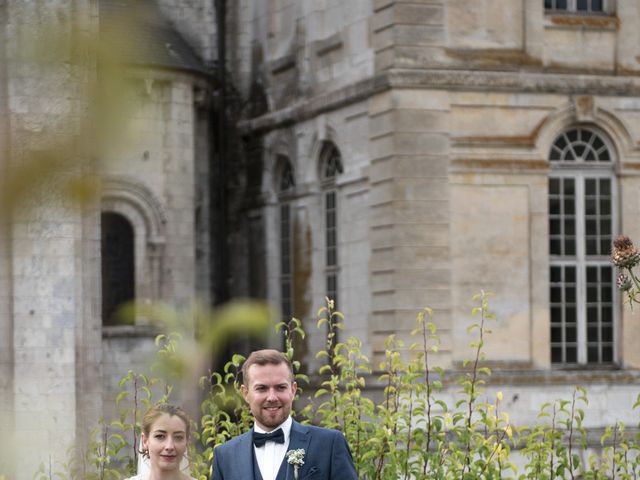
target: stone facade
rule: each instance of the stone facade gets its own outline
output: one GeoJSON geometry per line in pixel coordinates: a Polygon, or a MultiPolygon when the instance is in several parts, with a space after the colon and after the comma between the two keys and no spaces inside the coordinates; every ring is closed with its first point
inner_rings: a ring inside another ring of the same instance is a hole
{"type": "MultiPolygon", "coordinates": [[[[133,228],[136,298],[184,307],[196,298],[217,302],[215,291],[222,284],[234,296],[264,297],[287,314],[302,319],[309,334],[300,351],[312,351],[323,345],[323,333],[315,330],[315,313],[327,294],[335,295],[346,320],[343,335],[361,338],[366,354],[376,362],[382,358],[387,334],[407,339],[421,308],[432,307],[442,344],[436,361],[455,374],[469,356],[471,296],[480,290],[495,292],[490,304],[497,318],[486,341],[486,356],[494,372],[486,395],[501,391],[514,422],[531,422],[543,402],[569,396],[574,384],[586,385],[591,397],[588,426],[595,431],[615,419],[631,423],[640,363],[635,313],[624,307],[617,292],[598,290],[598,340],[589,343],[586,301],[574,342],[570,322],[563,323],[558,341],[554,305],[569,316],[568,296],[555,300],[553,272],[575,261],[551,251],[551,179],[612,178],[609,213],[596,209],[612,230],[640,240],[638,193],[640,189],[640,128],[639,1],[604,1],[605,12],[545,11],[544,1],[465,0],[239,0],[226,3],[226,146],[214,144],[213,108],[221,102],[210,72],[219,51],[215,2],[200,0],[143,0],[156,29],[142,23],[134,32],[140,44],[159,48],[149,62],[134,48],[129,59],[125,139],[92,158],[82,148],[82,126],[89,108],[85,94],[100,72],[91,53],[63,48],[63,61],[52,69],[25,61],[22,31],[51,22],[68,37],[97,31],[107,13],[117,13],[129,0],[24,2],[4,0],[0,12],[0,131],[1,173],[45,151],[62,131],[78,159],[64,174],[100,172],[102,198],[79,208],[51,187],[29,197],[32,207],[4,216],[0,238],[0,430],[9,431],[32,452],[47,452],[50,445],[83,438],[86,419],[109,414],[118,378],[127,370],[147,364],[156,331],[140,316],[133,325],[104,327],[100,312],[101,211],[124,216],[133,228]],[[579,171],[553,164],[549,156],[560,135],[577,128],[594,133],[606,145],[607,163],[579,171]],[[229,222],[216,215],[215,190],[224,182],[229,222]],[[575,342],[577,359],[557,361],[553,348],[570,357],[575,342]],[[594,362],[590,345],[605,359],[594,362]],[[83,52],[85,62],[70,61],[83,52]]],[[[46,460],[45,454],[22,465],[9,460],[18,456],[9,450],[0,452],[0,469],[15,473],[46,460]]],[[[578,263],[607,261],[608,251],[578,263]]],[[[578,294],[590,294],[588,282],[578,283],[578,294]]]]}
{"type": "MultiPolygon", "coordinates": [[[[550,163],[550,151],[559,135],[579,126],[598,133],[608,144],[614,181],[612,229],[637,238],[638,134],[637,101],[640,67],[634,26],[640,21],[640,2],[604,2],[604,12],[545,11],[544,2],[397,0],[299,2],[284,0],[272,2],[238,2],[233,13],[234,46],[252,55],[233,64],[235,79],[240,86],[258,85],[269,109],[240,121],[241,132],[263,147],[260,168],[262,207],[254,206],[253,217],[262,219],[267,246],[265,291],[274,305],[292,305],[290,314],[305,320],[309,332],[306,348],[322,346],[322,332],[316,332],[314,315],[328,290],[327,277],[337,271],[338,307],[346,316],[344,337],[354,335],[363,341],[366,354],[378,362],[384,353],[384,340],[391,332],[406,340],[422,307],[433,307],[441,343],[437,362],[455,372],[470,355],[471,296],[482,289],[497,294],[489,302],[497,318],[485,343],[487,359],[494,369],[491,391],[503,390],[516,399],[511,412],[515,421],[530,421],[539,404],[570,393],[575,382],[586,385],[593,397],[595,428],[601,427],[598,407],[630,415],[639,364],[634,314],[624,307],[608,276],[613,297],[608,304],[613,316],[613,360],[598,363],[587,359],[587,324],[579,322],[579,359],[575,362],[552,361],[553,324],[550,267],[556,259],[550,249],[550,176],[562,171],[550,163]],[[333,231],[323,203],[327,186],[323,179],[322,145],[332,143],[340,153],[343,171],[331,183],[337,194],[337,266],[328,266],[333,231]],[[293,246],[283,245],[283,206],[290,205],[293,246]],[[281,192],[282,162],[290,162],[296,186],[281,192]],[[292,279],[282,271],[283,252],[293,271],[291,292],[284,284],[292,279]]],[[[607,263],[608,249],[597,258],[607,263]]]]}

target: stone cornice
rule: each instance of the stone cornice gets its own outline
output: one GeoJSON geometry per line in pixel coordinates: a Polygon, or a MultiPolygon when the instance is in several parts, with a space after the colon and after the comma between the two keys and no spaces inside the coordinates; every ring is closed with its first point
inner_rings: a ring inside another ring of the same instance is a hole
{"type": "Polygon", "coordinates": [[[259,117],[241,120],[237,125],[243,134],[264,132],[280,128],[365,100],[374,95],[390,89],[427,89],[465,91],[508,92],[571,95],[640,96],[640,76],[620,76],[578,73],[543,73],[508,71],[395,69],[378,73],[372,77],[341,88],[297,101],[282,109],[267,113],[259,117]]]}
{"type": "Polygon", "coordinates": [[[506,92],[579,95],[636,96],[640,95],[640,76],[620,76],[578,73],[558,73],[462,70],[423,70],[396,69],[390,71],[388,82],[391,88],[422,88],[456,90],[473,90],[506,92]]]}
{"type": "Polygon", "coordinates": [[[245,134],[271,130],[287,126],[316,116],[326,112],[336,110],[345,106],[365,100],[375,94],[389,89],[387,74],[380,74],[367,79],[336,90],[320,94],[307,99],[301,99],[282,109],[267,113],[257,118],[241,120],[238,124],[240,131],[245,134]]]}

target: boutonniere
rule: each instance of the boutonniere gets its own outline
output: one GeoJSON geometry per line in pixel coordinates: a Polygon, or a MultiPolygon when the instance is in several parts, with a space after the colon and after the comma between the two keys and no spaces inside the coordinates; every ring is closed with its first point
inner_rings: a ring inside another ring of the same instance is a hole
{"type": "Polygon", "coordinates": [[[286,452],[287,462],[291,465],[293,465],[294,471],[294,480],[298,480],[298,472],[300,467],[304,465],[304,461],[305,451],[304,449],[296,449],[294,450],[290,450],[286,452]]]}

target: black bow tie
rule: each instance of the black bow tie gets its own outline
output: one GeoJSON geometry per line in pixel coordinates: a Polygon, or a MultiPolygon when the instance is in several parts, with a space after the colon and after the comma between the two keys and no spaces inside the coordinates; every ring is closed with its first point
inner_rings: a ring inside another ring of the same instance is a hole
{"type": "Polygon", "coordinates": [[[256,447],[262,447],[268,441],[273,441],[277,443],[284,443],[284,431],[280,428],[276,430],[268,433],[261,433],[254,431],[253,434],[253,442],[256,447]]]}

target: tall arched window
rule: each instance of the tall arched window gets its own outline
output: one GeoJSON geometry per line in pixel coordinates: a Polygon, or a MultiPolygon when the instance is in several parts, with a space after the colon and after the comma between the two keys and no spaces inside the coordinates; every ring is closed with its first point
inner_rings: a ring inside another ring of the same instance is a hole
{"type": "Polygon", "coordinates": [[[339,266],[338,243],[338,196],[336,186],[336,177],[343,172],[342,162],[340,153],[334,144],[330,142],[325,142],[321,150],[320,161],[322,180],[325,241],[325,262],[326,296],[338,303],[338,276],[339,266]]]}
{"type": "MultiPolygon", "coordinates": [[[[162,299],[162,279],[165,237],[166,216],[160,203],[146,186],[126,177],[105,177],[103,181],[103,195],[101,200],[102,220],[102,255],[103,325],[107,326],[113,325],[114,320],[110,313],[124,301],[135,300],[141,304],[162,299]]],[[[131,324],[141,326],[149,324],[149,319],[137,312],[130,317],[131,324]]]]}
{"type": "Polygon", "coordinates": [[[290,162],[288,158],[282,156],[279,158],[280,174],[278,187],[279,193],[279,212],[280,216],[279,220],[280,230],[280,274],[281,306],[282,315],[284,321],[289,321],[293,314],[293,227],[291,207],[291,198],[295,185],[294,173],[290,162]]]}
{"type": "Polygon", "coordinates": [[[613,151],[603,134],[594,128],[577,127],[560,134],[552,145],[549,155],[551,170],[549,181],[549,219],[551,352],[551,363],[560,365],[611,364],[615,358],[615,310],[614,272],[609,259],[615,223],[616,188],[614,173],[613,151]]]}
{"type": "Polygon", "coordinates": [[[130,222],[122,215],[112,212],[102,212],[101,217],[101,250],[102,302],[102,317],[104,325],[113,325],[134,324],[134,317],[124,317],[117,315],[119,307],[135,299],[135,272],[134,249],[134,231],[130,222]]]}

